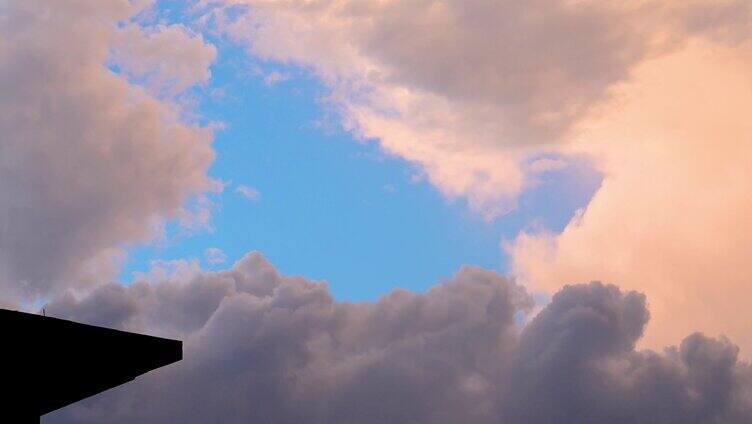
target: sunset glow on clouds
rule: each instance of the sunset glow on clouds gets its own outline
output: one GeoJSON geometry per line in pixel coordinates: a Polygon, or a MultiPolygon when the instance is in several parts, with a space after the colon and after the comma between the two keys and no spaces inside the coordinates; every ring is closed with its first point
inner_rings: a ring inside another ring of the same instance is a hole
{"type": "Polygon", "coordinates": [[[162,422],[176,416],[183,422],[454,422],[752,422],[751,323],[746,302],[751,290],[752,210],[752,6],[747,0],[638,1],[629,3],[594,1],[261,1],[11,0],[0,9],[0,303],[22,309],[45,305],[52,314],[74,320],[180,338],[186,341],[186,360],[180,365],[51,416],[49,422],[135,422],[162,422]],[[393,273],[366,298],[339,299],[340,287],[368,286],[385,269],[393,273]],[[269,264],[266,255],[294,270],[315,269],[314,275],[289,276],[269,264]],[[417,270],[430,281],[407,283],[417,270]]]}
{"type": "Polygon", "coordinates": [[[574,2],[547,1],[516,2],[233,2],[249,6],[247,12],[229,23],[217,18],[218,26],[247,44],[252,54],[309,67],[331,88],[331,101],[340,109],[345,125],[360,137],[376,139],[384,150],[419,164],[428,179],[449,197],[464,197],[475,211],[491,219],[513,207],[518,194],[531,184],[529,159],[544,154],[586,154],[605,179],[582,215],[576,215],[562,235],[522,233],[515,243],[505,243],[517,275],[532,286],[551,292],[569,282],[610,281],[649,293],[657,319],[647,334],[655,347],[674,342],[693,329],[732,334],[740,344],[750,337],[752,325],[737,318],[751,277],[743,265],[752,241],[752,198],[749,194],[750,122],[745,111],[750,109],[752,5],[744,1],[636,2],[626,6],[608,2],[574,2]]]}
{"type": "Polygon", "coordinates": [[[618,101],[585,125],[576,148],[582,148],[599,158],[605,178],[587,208],[571,222],[561,234],[521,234],[508,248],[514,262],[514,273],[536,287],[553,290],[568,282],[590,280],[592,276],[643,292],[649,296],[653,321],[647,333],[647,341],[652,347],[675,342],[689,331],[700,330],[711,334],[726,333],[747,351],[752,347],[750,322],[738,314],[744,310],[752,276],[747,266],[747,252],[752,245],[752,203],[749,161],[752,157],[752,123],[745,112],[752,107],[749,72],[751,45],[727,47],[695,42],[682,51],[644,64],[636,72],[632,81],[619,88],[618,101]],[[608,146],[598,146],[606,137],[612,141],[608,146]]]}

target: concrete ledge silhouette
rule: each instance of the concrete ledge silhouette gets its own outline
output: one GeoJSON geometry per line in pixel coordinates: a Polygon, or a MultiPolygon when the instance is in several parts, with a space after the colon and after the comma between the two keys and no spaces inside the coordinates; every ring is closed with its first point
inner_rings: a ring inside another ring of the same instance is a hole
{"type": "Polygon", "coordinates": [[[132,380],[148,371],[182,360],[182,342],[178,341],[77,323],[71,321],[38,315],[0,309],[0,329],[3,339],[0,349],[3,371],[4,404],[0,413],[0,422],[25,423],[39,423],[40,416],[70,404],[132,380]]]}

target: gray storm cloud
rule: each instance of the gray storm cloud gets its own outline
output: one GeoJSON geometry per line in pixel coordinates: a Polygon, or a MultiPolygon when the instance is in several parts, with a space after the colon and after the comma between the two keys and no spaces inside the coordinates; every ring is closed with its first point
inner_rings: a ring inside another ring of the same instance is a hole
{"type": "Polygon", "coordinates": [[[117,31],[117,23],[126,21],[138,9],[128,0],[63,0],[59,1],[15,0],[0,2],[0,214],[0,288],[4,297],[35,299],[65,286],[83,283],[88,270],[97,279],[108,278],[102,270],[112,258],[113,251],[123,243],[150,239],[163,218],[178,217],[188,197],[208,191],[213,184],[205,175],[213,158],[210,130],[181,122],[177,105],[157,99],[107,68],[113,42],[134,46],[131,52],[117,53],[118,59],[126,56],[142,64],[123,67],[145,73],[163,52],[169,60],[174,56],[197,57],[195,66],[176,66],[176,77],[164,75],[169,68],[148,72],[164,85],[173,80],[180,89],[203,78],[214,53],[213,47],[182,33],[179,28],[163,28],[141,37],[134,24],[117,31]],[[163,47],[167,37],[172,50],[163,47]]]}
{"type": "Polygon", "coordinates": [[[132,383],[47,417],[45,423],[130,422],[153,423],[171,422],[378,423],[390,422],[451,423],[604,423],[752,423],[752,369],[737,359],[738,349],[725,338],[716,339],[693,333],[679,345],[659,353],[634,347],[649,319],[645,296],[599,283],[564,287],[527,325],[519,325],[519,314],[529,312],[534,302],[522,287],[494,272],[466,266],[454,276],[422,294],[396,290],[373,303],[335,302],[323,283],[281,275],[258,253],[251,253],[226,271],[200,273],[189,281],[138,282],[128,287],[105,284],[83,299],[67,294],[47,305],[48,314],[185,339],[185,358],[181,363],[145,376],[132,383]]]}

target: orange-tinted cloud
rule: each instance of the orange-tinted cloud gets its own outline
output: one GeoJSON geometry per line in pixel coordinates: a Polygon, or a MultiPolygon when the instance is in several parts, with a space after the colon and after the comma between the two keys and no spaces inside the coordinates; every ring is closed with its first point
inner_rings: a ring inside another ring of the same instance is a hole
{"type": "Polygon", "coordinates": [[[651,301],[652,320],[646,342],[653,346],[676,341],[688,331],[698,330],[713,334],[726,333],[741,343],[748,355],[752,346],[752,319],[746,303],[752,291],[752,269],[749,264],[752,242],[752,121],[748,116],[752,106],[752,51],[750,44],[726,46],[697,41],[675,54],[644,63],[636,71],[632,81],[619,87],[614,101],[582,125],[576,148],[595,156],[604,176],[603,183],[585,210],[573,219],[562,234],[524,234],[508,247],[517,274],[535,287],[551,291],[568,282],[602,279],[647,293],[651,301]]]}
{"type": "Polygon", "coordinates": [[[551,0],[515,1],[434,1],[412,2],[370,1],[283,1],[227,0],[248,7],[248,13],[233,21],[220,13],[216,25],[246,45],[254,56],[309,67],[331,90],[331,100],[341,112],[345,126],[364,138],[376,138],[384,150],[414,162],[447,197],[467,199],[470,206],[490,218],[512,209],[516,196],[528,187],[535,167],[526,168],[520,164],[541,153],[588,155],[605,180],[585,211],[560,235],[524,234],[508,246],[516,273],[534,287],[554,291],[566,282],[600,279],[642,290],[650,297],[655,316],[646,343],[674,342],[693,329],[728,333],[752,349],[752,330],[744,301],[751,291],[752,275],[745,269],[752,236],[750,131],[749,127],[752,19],[752,3],[745,0],[713,0],[616,2],[551,0]]]}
{"type": "Polygon", "coordinates": [[[310,68],[331,90],[329,98],[342,117],[344,126],[363,139],[377,139],[385,151],[416,163],[425,176],[449,198],[465,198],[473,209],[492,219],[514,208],[516,197],[531,184],[522,163],[539,153],[559,150],[571,142],[573,129],[612,96],[612,87],[629,79],[633,68],[643,61],[675,51],[695,36],[730,44],[749,35],[750,4],[744,0],[722,0],[612,2],[547,0],[490,2],[473,0],[401,2],[387,1],[283,1],[225,0],[226,4],[246,6],[247,13],[213,13],[215,26],[244,44],[254,56],[310,68]]]}

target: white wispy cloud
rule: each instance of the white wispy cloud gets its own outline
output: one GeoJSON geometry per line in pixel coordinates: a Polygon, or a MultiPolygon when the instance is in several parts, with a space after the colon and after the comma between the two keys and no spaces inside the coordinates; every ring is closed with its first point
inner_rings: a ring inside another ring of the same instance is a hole
{"type": "Polygon", "coordinates": [[[211,265],[215,265],[224,263],[227,261],[227,257],[226,253],[222,250],[216,247],[208,247],[204,252],[204,257],[207,263],[211,265]]]}
{"type": "Polygon", "coordinates": [[[257,201],[260,197],[261,194],[259,190],[253,187],[241,184],[236,187],[235,192],[239,194],[243,197],[249,200],[253,201],[257,201]]]}

